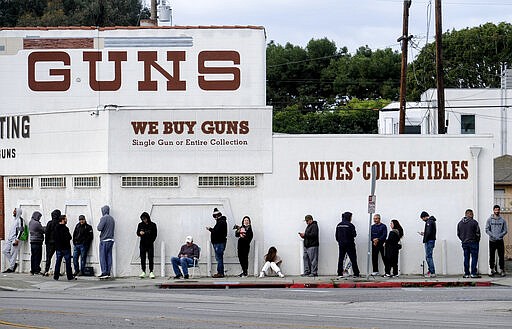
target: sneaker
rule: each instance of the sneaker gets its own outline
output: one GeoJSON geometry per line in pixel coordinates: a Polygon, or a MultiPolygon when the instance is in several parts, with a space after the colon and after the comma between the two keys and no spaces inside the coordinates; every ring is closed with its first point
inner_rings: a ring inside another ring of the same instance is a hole
{"type": "Polygon", "coordinates": [[[506,275],[506,272],[503,270],[500,271],[500,276],[503,277],[507,276],[506,275]]]}
{"type": "Polygon", "coordinates": [[[211,276],[214,278],[224,278],[224,275],[219,273],[217,273],[211,276]]]}
{"type": "Polygon", "coordinates": [[[312,274],[310,273],[304,273],[300,275],[302,276],[300,277],[308,277],[312,274]]]}
{"type": "Polygon", "coordinates": [[[14,272],[12,269],[8,268],[1,273],[10,273],[14,272]]]}
{"type": "Polygon", "coordinates": [[[187,273],[185,276],[184,274],[184,279],[189,279],[189,275],[187,273]]]}
{"type": "Polygon", "coordinates": [[[263,272],[261,272],[259,276],[259,278],[264,278],[265,277],[265,273],[263,272]]]}
{"type": "Polygon", "coordinates": [[[469,274],[465,274],[464,273],[463,278],[470,278],[470,275],[469,274]]]}
{"type": "Polygon", "coordinates": [[[179,279],[183,276],[181,274],[177,274],[179,275],[174,276],[174,279],[179,279]]]}
{"type": "Polygon", "coordinates": [[[280,272],[278,272],[278,274],[280,278],[284,278],[284,274],[283,274],[280,272]]]}
{"type": "Polygon", "coordinates": [[[307,276],[309,277],[316,277],[319,275],[317,274],[312,273],[307,276]]]}
{"type": "Polygon", "coordinates": [[[97,277],[100,279],[105,279],[109,277],[109,276],[105,274],[101,274],[101,275],[97,277]]]}
{"type": "Polygon", "coordinates": [[[391,277],[397,278],[401,275],[397,274],[395,275],[394,275],[391,277]]]}
{"type": "Polygon", "coordinates": [[[374,276],[378,276],[381,274],[378,272],[372,272],[371,275],[374,276]]]}
{"type": "Polygon", "coordinates": [[[430,272],[426,274],[425,277],[426,278],[435,278],[436,276],[436,274],[434,273],[430,273],[430,272]]]}
{"type": "Polygon", "coordinates": [[[146,274],[144,271],[138,276],[142,279],[145,278],[146,274]]]}
{"type": "Polygon", "coordinates": [[[489,275],[489,277],[494,277],[496,273],[493,269],[489,275]]]}
{"type": "Polygon", "coordinates": [[[392,276],[392,275],[387,273],[383,275],[385,276],[383,277],[386,277],[391,278],[392,276]]]}
{"type": "Polygon", "coordinates": [[[47,272],[42,273],[42,276],[47,276],[45,277],[49,276],[49,272],[45,271],[47,272]]]}
{"type": "Polygon", "coordinates": [[[153,272],[149,272],[151,273],[149,275],[150,279],[155,279],[155,276],[153,272]]]}
{"type": "Polygon", "coordinates": [[[472,278],[481,278],[481,276],[477,274],[473,274],[469,276],[472,278]]]}

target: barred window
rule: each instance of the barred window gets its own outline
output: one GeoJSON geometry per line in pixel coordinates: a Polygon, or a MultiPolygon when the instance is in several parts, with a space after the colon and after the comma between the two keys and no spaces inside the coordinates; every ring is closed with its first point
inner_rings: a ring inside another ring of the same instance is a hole
{"type": "Polygon", "coordinates": [[[237,175],[227,175],[221,176],[215,175],[217,176],[198,176],[198,186],[201,187],[256,187],[256,177],[253,175],[235,176],[237,175]]]}
{"type": "Polygon", "coordinates": [[[66,178],[64,177],[40,177],[40,187],[43,188],[65,188],[66,186],[66,178]]]}
{"type": "Polygon", "coordinates": [[[121,186],[124,187],[179,187],[179,176],[121,176],[121,186]]]}
{"type": "Polygon", "coordinates": [[[81,176],[79,177],[74,177],[73,180],[73,184],[75,188],[100,188],[101,186],[101,177],[99,176],[81,176]]]}
{"type": "Polygon", "coordinates": [[[33,187],[33,178],[27,178],[15,177],[13,178],[8,178],[7,181],[7,185],[9,189],[32,189],[33,187]]]}

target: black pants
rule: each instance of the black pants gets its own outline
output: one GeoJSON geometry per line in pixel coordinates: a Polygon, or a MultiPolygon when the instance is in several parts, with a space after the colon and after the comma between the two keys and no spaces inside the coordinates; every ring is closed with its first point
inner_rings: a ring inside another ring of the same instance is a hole
{"type": "Polygon", "coordinates": [[[241,243],[239,243],[238,246],[238,256],[242,271],[246,276],[248,272],[248,260],[250,248],[250,245],[241,243]]]}
{"type": "Polygon", "coordinates": [[[491,270],[495,271],[495,256],[497,250],[498,256],[498,261],[500,270],[504,270],[504,240],[498,240],[496,241],[489,241],[489,263],[491,270]]]}
{"type": "Polygon", "coordinates": [[[385,255],[385,273],[387,274],[391,274],[391,269],[393,273],[393,275],[398,275],[398,267],[399,251],[397,247],[392,247],[394,248],[389,247],[391,248],[386,248],[385,255]]]}
{"type": "Polygon", "coordinates": [[[337,271],[339,276],[343,276],[343,262],[346,254],[347,254],[351,262],[354,275],[355,276],[359,276],[360,273],[358,268],[356,252],[355,246],[346,246],[339,244],[339,250],[338,269],[337,271]]]}
{"type": "Polygon", "coordinates": [[[141,265],[142,271],[146,272],[146,253],[147,253],[149,265],[149,271],[153,273],[154,263],[154,248],[153,244],[149,245],[140,245],[140,251],[141,265]]]}
{"type": "Polygon", "coordinates": [[[41,265],[42,255],[42,243],[32,243],[30,244],[31,248],[31,268],[30,272],[33,274],[35,273],[39,273],[41,270],[40,263],[41,265]]]}
{"type": "Polygon", "coordinates": [[[47,243],[46,246],[46,259],[45,268],[45,272],[49,272],[52,258],[55,252],[55,244],[53,243],[47,243]]]}
{"type": "Polygon", "coordinates": [[[377,245],[372,244],[372,264],[373,272],[379,272],[378,265],[378,258],[380,252],[382,259],[385,265],[384,247],[384,243],[383,241],[379,241],[377,245]]]}

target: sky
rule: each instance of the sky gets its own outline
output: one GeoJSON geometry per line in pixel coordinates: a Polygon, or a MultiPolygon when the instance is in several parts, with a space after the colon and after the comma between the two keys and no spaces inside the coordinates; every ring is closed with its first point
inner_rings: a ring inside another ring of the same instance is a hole
{"type": "MultiPolygon", "coordinates": [[[[335,42],[338,48],[346,46],[352,54],[360,47],[367,45],[371,50],[389,48],[400,51],[400,44],[396,41],[402,32],[403,0],[318,0],[314,1],[294,0],[167,0],[173,11],[173,25],[255,25],[265,27],[268,43],[272,40],[278,44],[284,45],[288,42],[305,48],[309,40],[325,38],[335,42]]],[[[512,23],[512,0],[442,0],[442,9],[443,31],[473,27],[489,22],[495,23],[506,22],[512,23]]],[[[435,36],[435,0],[412,1],[409,22],[409,34],[414,36],[413,41],[420,48],[427,42],[432,42],[435,36]]],[[[409,56],[415,56],[415,49],[410,49],[409,56]]]]}

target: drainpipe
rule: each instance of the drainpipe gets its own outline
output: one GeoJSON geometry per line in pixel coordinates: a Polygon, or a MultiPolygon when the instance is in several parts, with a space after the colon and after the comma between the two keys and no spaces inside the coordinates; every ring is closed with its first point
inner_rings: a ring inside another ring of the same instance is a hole
{"type": "Polygon", "coordinates": [[[474,164],[473,175],[473,205],[474,216],[478,221],[479,215],[479,159],[478,159],[482,148],[477,146],[471,146],[470,149],[474,164]]]}

